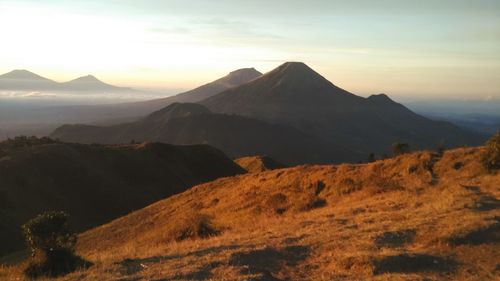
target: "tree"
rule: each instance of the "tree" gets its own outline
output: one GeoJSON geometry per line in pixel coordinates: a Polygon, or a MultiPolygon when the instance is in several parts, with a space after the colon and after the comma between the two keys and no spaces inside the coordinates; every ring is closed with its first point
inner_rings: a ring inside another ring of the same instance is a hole
{"type": "Polygon", "coordinates": [[[500,131],[499,131],[491,137],[486,143],[485,145],[485,149],[482,155],[482,162],[485,167],[488,171],[493,172],[499,169],[500,169],[500,131]]]}
{"type": "Polygon", "coordinates": [[[22,226],[22,230],[27,243],[31,250],[33,255],[38,251],[41,251],[45,253],[53,252],[59,250],[67,250],[73,253],[76,242],[76,234],[70,231],[68,220],[70,216],[66,213],[61,211],[52,211],[43,213],[32,219],[22,226]]]}
{"type": "Polygon", "coordinates": [[[408,143],[404,143],[396,142],[397,143],[393,143],[391,147],[392,147],[392,151],[394,156],[396,156],[408,153],[410,152],[410,147],[408,143]]]}
{"type": "Polygon", "coordinates": [[[27,244],[31,250],[32,254],[32,258],[23,272],[30,278],[36,278],[40,276],[57,276],[65,274],[74,270],[79,267],[89,265],[89,264],[74,254],[77,236],[70,229],[68,221],[70,216],[66,213],[61,211],[53,211],[43,213],[35,217],[22,226],[22,230],[27,244]]]}

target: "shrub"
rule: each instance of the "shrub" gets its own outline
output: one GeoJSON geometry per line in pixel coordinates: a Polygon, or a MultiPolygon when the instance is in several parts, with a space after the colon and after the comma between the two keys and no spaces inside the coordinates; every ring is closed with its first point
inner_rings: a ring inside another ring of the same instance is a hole
{"type": "Polygon", "coordinates": [[[287,196],[282,193],[276,193],[269,197],[265,202],[265,204],[273,213],[282,214],[287,210],[287,206],[288,200],[287,196]]]}
{"type": "Polygon", "coordinates": [[[485,167],[488,171],[493,172],[499,169],[500,169],[500,131],[499,131],[488,140],[485,145],[485,150],[482,156],[482,162],[485,167]]]}
{"type": "Polygon", "coordinates": [[[408,153],[410,152],[410,147],[408,143],[403,143],[395,142],[397,143],[393,143],[391,147],[392,149],[393,155],[396,156],[408,153]]]}
{"type": "Polygon", "coordinates": [[[70,216],[66,213],[61,211],[53,211],[41,214],[32,219],[22,226],[22,230],[27,244],[31,250],[32,254],[32,258],[24,272],[28,277],[35,278],[41,276],[56,276],[65,274],[74,270],[85,262],[74,254],[74,250],[76,242],[76,234],[70,231],[68,220],[70,216]]]}
{"type": "Polygon", "coordinates": [[[60,211],[56,211],[52,212],[47,212],[39,215],[22,226],[22,230],[27,243],[34,255],[37,250],[46,253],[56,250],[64,249],[65,250],[73,251],[76,243],[76,235],[70,231],[68,222],[69,216],[67,213],[60,211]]]}
{"type": "Polygon", "coordinates": [[[180,241],[188,239],[201,238],[206,238],[217,235],[220,233],[213,225],[209,216],[195,212],[193,212],[186,215],[179,220],[174,223],[172,227],[167,234],[167,240],[173,240],[180,241]]]}

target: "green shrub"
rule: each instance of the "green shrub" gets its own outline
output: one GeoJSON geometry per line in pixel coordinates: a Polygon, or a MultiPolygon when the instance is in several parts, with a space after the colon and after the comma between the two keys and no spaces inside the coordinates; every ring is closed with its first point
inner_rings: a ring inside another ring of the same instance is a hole
{"type": "Polygon", "coordinates": [[[70,231],[68,220],[70,216],[66,213],[61,211],[53,211],[41,214],[32,219],[22,226],[22,231],[24,235],[26,242],[32,253],[32,257],[24,272],[28,277],[35,278],[41,276],[58,276],[72,271],[86,263],[80,258],[74,255],[74,250],[76,242],[76,234],[70,231]]]}
{"type": "Polygon", "coordinates": [[[47,253],[56,250],[63,249],[73,251],[76,243],[76,235],[70,231],[68,220],[70,216],[66,213],[61,211],[55,211],[51,212],[46,212],[35,217],[22,226],[22,230],[27,243],[33,254],[37,251],[41,251],[47,253]]]}
{"type": "Polygon", "coordinates": [[[493,172],[499,169],[500,169],[500,131],[499,131],[488,140],[485,145],[485,150],[482,156],[482,162],[485,167],[488,171],[493,172]]]}

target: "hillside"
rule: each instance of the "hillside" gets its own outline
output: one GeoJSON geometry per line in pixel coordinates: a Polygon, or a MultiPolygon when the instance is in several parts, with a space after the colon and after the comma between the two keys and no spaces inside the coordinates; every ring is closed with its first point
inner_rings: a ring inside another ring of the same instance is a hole
{"type": "MultiPolygon", "coordinates": [[[[500,175],[486,173],[478,161],[482,148],[463,148],[447,151],[441,156],[427,152],[420,152],[363,165],[314,166],[308,165],[225,178],[200,185],[79,235],[78,253],[95,264],[91,267],[68,275],[60,280],[152,280],[433,280],[494,280],[498,273],[500,194],[500,175]],[[182,236],[173,235],[194,224],[200,216],[209,217],[212,229],[212,237],[182,240],[182,236]]],[[[4,268],[3,276],[16,276],[17,268],[4,268]]]]}
{"type": "Polygon", "coordinates": [[[374,95],[364,99],[336,86],[303,63],[295,62],[287,62],[262,76],[236,88],[230,89],[200,102],[215,113],[235,114],[272,122],[290,125],[304,132],[345,147],[363,151],[366,155],[371,152],[378,154],[388,153],[390,144],[396,141],[406,142],[416,148],[432,148],[443,142],[450,147],[464,144],[477,145],[481,138],[456,127],[450,123],[430,120],[411,111],[402,105],[392,101],[386,94],[374,95]]]}
{"type": "Polygon", "coordinates": [[[89,143],[127,143],[132,140],[139,141],[155,141],[174,144],[209,144],[221,150],[232,159],[251,155],[268,155],[280,162],[287,164],[322,163],[364,160],[364,155],[360,155],[351,150],[325,142],[291,127],[283,125],[277,125],[241,116],[211,113],[208,109],[198,104],[182,103],[174,103],[140,120],[135,122],[106,127],[83,125],[65,125],[58,128],[52,133],[50,137],[72,142],[89,143]]]}
{"type": "Polygon", "coordinates": [[[235,160],[236,163],[248,172],[252,173],[256,173],[263,172],[269,170],[284,168],[286,167],[285,165],[276,161],[270,157],[266,156],[249,156],[236,159],[235,160]]]}
{"type": "Polygon", "coordinates": [[[43,139],[23,140],[0,142],[0,230],[0,256],[9,252],[24,248],[19,226],[37,214],[49,210],[65,210],[72,215],[75,228],[80,231],[104,223],[173,194],[181,192],[194,185],[221,177],[242,173],[244,171],[218,150],[206,145],[188,146],[177,146],[154,143],[109,146],[99,145],[87,145],[64,143],[43,139]]]}

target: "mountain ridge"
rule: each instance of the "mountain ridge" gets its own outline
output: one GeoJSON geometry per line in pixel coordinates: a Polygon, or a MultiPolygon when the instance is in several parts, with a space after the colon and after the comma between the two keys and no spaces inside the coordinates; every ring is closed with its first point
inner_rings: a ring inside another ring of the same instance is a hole
{"type": "Polygon", "coordinates": [[[99,91],[103,90],[114,91],[131,91],[134,89],[114,86],[101,81],[94,76],[89,74],[85,76],[78,77],[69,81],[63,82],[57,82],[39,75],[33,72],[24,69],[22,70],[14,70],[4,74],[0,75],[0,89],[11,90],[41,90],[64,91],[99,91]]]}
{"type": "Polygon", "coordinates": [[[303,63],[295,62],[289,62],[281,65],[267,73],[243,85],[225,91],[199,102],[215,113],[236,114],[275,123],[290,125],[309,134],[323,138],[328,141],[355,149],[359,149],[365,153],[374,152],[378,154],[389,153],[391,143],[397,141],[407,142],[417,148],[428,148],[444,140],[451,146],[480,143],[483,139],[478,136],[460,129],[448,123],[434,121],[414,113],[402,105],[393,101],[386,95],[378,95],[365,98],[353,94],[335,85],[303,63]],[[369,138],[371,143],[365,142],[369,138]]]}

